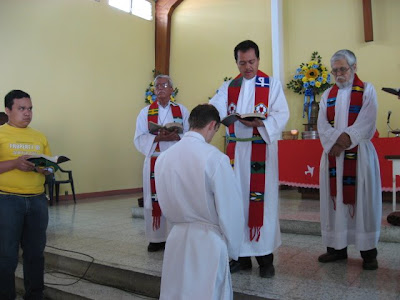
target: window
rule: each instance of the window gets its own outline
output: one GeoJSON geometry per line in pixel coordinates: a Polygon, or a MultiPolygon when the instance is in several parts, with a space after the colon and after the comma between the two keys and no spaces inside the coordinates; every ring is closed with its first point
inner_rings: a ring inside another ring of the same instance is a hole
{"type": "Polygon", "coordinates": [[[109,5],[124,11],[130,13],[131,11],[131,0],[110,0],[108,1],[109,5]]]}
{"type": "Polygon", "coordinates": [[[151,3],[145,0],[132,0],[132,11],[131,13],[137,16],[147,20],[152,20],[152,7],[151,3]]]}
{"type": "Polygon", "coordinates": [[[147,20],[151,20],[153,19],[152,12],[152,5],[149,1],[145,0],[108,0],[108,4],[116,8],[132,14],[145,19],[147,20]]]}

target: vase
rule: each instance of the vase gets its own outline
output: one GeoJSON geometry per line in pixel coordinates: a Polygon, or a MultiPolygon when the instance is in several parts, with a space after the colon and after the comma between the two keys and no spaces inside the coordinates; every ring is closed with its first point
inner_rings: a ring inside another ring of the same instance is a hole
{"type": "Polygon", "coordinates": [[[319,111],[319,103],[315,100],[314,100],[311,105],[311,111],[309,121],[310,119],[309,123],[316,126],[318,117],[319,111]]]}

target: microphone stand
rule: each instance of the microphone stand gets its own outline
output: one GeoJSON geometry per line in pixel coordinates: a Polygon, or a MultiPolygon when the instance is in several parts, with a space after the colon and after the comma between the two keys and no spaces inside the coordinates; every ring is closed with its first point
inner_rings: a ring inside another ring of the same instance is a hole
{"type": "Polygon", "coordinates": [[[388,131],[388,136],[389,138],[389,133],[391,133],[395,135],[395,137],[399,137],[400,135],[400,129],[397,129],[393,130],[389,124],[389,121],[390,115],[389,115],[387,123],[388,131]]]}
{"type": "Polygon", "coordinates": [[[392,132],[392,128],[390,126],[388,121],[387,123],[388,131],[387,129],[388,135],[387,133],[388,137],[387,135],[388,138],[391,132],[392,132]]]}

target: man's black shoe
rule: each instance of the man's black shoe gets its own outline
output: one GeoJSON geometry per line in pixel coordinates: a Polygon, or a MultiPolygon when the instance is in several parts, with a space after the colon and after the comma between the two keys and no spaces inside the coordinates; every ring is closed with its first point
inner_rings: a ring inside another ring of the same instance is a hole
{"type": "Polygon", "coordinates": [[[363,260],[363,269],[366,270],[374,270],[378,269],[378,264],[377,259],[373,259],[370,261],[363,260]]]}
{"type": "Polygon", "coordinates": [[[272,278],[275,274],[275,269],[273,265],[274,264],[270,264],[266,266],[260,266],[260,272],[259,270],[260,277],[265,278],[272,278]]]}
{"type": "Polygon", "coordinates": [[[235,273],[241,270],[248,270],[252,268],[252,264],[251,259],[245,259],[239,258],[239,261],[231,260],[229,264],[231,273],[235,273]]]}
{"type": "Polygon", "coordinates": [[[149,243],[148,248],[147,247],[148,252],[155,252],[160,250],[164,250],[165,248],[165,242],[162,242],[158,243],[149,243]]]}
{"type": "Polygon", "coordinates": [[[339,251],[335,251],[332,253],[328,253],[330,252],[321,255],[318,257],[318,261],[322,263],[334,262],[335,261],[347,259],[347,253],[340,253],[339,251]]]}
{"type": "Polygon", "coordinates": [[[393,225],[396,226],[400,226],[400,211],[396,211],[391,213],[387,216],[387,219],[388,223],[393,225]]]}

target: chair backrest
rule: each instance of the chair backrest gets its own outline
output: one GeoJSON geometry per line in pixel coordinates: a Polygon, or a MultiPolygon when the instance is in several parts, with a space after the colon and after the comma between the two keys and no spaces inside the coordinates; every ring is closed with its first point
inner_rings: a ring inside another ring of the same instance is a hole
{"type": "Polygon", "coordinates": [[[0,125],[2,125],[8,122],[8,117],[6,113],[4,112],[0,112],[0,125]]]}
{"type": "Polygon", "coordinates": [[[52,205],[53,201],[53,188],[55,188],[56,196],[56,201],[58,204],[59,192],[60,184],[67,184],[67,183],[71,185],[71,187],[74,203],[76,203],[76,198],[75,194],[74,183],[71,170],[65,170],[60,167],[59,167],[57,171],[46,176],[46,183],[48,186],[48,188],[50,196],[50,205],[52,205]],[[55,175],[55,174],[58,171],[69,174],[68,175],[68,179],[57,179],[55,175]]]}

